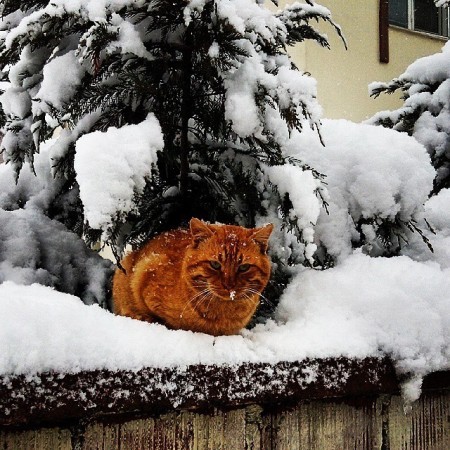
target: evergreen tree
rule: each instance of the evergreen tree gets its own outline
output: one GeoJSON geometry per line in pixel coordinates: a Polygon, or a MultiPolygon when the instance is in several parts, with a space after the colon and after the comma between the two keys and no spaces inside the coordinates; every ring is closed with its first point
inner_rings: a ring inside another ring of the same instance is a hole
{"type": "Polygon", "coordinates": [[[33,167],[34,156],[44,141],[55,138],[48,152],[59,188],[45,212],[49,217],[58,219],[90,243],[102,238],[120,258],[126,244],[138,245],[161,231],[185,225],[192,215],[206,220],[253,226],[274,220],[279,229],[273,256],[281,273],[288,274],[288,265],[313,262],[314,245],[312,228],[318,215],[317,208],[308,208],[305,204],[327,202],[321,174],[284,153],[284,146],[292,130],[308,126],[319,129],[320,110],[315,97],[315,80],[294,67],[286,52],[288,46],[310,39],[327,48],[329,42],[310,24],[320,20],[327,22],[341,35],[328,10],[308,0],[303,4],[297,3],[277,13],[252,0],[126,0],[99,2],[88,0],[84,2],[28,0],[22,1],[2,0],[2,10],[0,63],[4,78],[12,84],[2,96],[3,114],[1,119],[6,131],[2,146],[4,158],[18,177],[25,164],[33,167]],[[299,203],[291,193],[299,188],[309,200],[299,203]]]}
{"type": "MultiPolygon", "coordinates": [[[[369,88],[372,96],[377,97],[382,93],[390,94],[401,90],[404,103],[399,109],[392,111],[384,111],[376,114],[369,122],[405,132],[413,136],[426,147],[430,155],[432,163],[436,170],[436,176],[432,194],[437,194],[441,189],[450,187],[450,75],[448,69],[450,62],[450,47],[447,43],[440,53],[421,58],[411,64],[403,74],[387,83],[372,83],[369,88]]],[[[436,2],[437,6],[443,6],[449,2],[436,2]]]]}

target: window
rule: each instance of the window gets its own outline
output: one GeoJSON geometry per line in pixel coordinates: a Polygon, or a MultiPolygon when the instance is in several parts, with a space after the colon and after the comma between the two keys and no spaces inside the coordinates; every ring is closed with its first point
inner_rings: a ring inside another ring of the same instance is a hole
{"type": "Polygon", "coordinates": [[[391,24],[410,29],[439,35],[449,37],[449,7],[443,7],[437,8],[433,0],[389,0],[389,21],[391,24]]]}

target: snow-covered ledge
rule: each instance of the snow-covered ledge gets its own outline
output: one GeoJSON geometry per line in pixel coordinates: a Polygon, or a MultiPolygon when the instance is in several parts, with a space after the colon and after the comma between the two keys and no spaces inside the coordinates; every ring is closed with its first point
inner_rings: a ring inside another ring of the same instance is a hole
{"type": "MultiPolygon", "coordinates": [[[[24,375],[0,378],[0,426],[34,426],[64,423],[113,415],[160,414],[176,410],[208,410],[212,408],[235,408],[250,404],[290,406],[304,400],[338,398],[345,398],[354,402],[361,398],[399,392],[399,382],[389,358],[367,358],[361,359],[329,358],[272,364],[250,363],[228,366],[200,365],[172,368],[146,368],[136,371],[92,371],[73,374],[49,373],[31,376],[24,375]]],[[[450,388],[450,376],[447,376],[447,384],[435,380],[430,386],[436,388],[450,388]]]]}
{"type": "Polygon", "coordinates": [[[232,365],[198,365],[170,368],[146,368],[135,371],[85,371],[74,374],[48,373],[31,376],[19,375],[0,378],[0,447],[5,450],[16,450],[20,448],[83,449],[97,448],[138,450],[201,449],[289,449],[328,450],[340,448],[374,449],[401,448],[447,450],[450,437],[448,414],[450,403],[450,372],[436,372],[425,377],[421,396],[405,415],[404,399],[399,396],[400,382],[389,359],[368,357],[363,359],[331,358],[275,363],[247,363],[232,365]]]}

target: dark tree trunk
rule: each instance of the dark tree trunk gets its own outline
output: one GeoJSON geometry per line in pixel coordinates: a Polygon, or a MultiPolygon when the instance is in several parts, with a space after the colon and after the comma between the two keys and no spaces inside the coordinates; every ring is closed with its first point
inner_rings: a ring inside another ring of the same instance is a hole
{"type": "Polygon", "coordinates": [[[186,33],[186,38],[187,48],[183,50],[182,67],[183,74],[182,85],[181,126],[181,140],[180,163],[180,181],[179,179],[180,193],[182,198],[186,196],[188,189],[189,156],[189,141],[188,137],[189,129],[189,119],[191,118],[192,108],[191,83],[192,71],[192,49],[190,43],[191,39],[189,30],[186,33]]]}

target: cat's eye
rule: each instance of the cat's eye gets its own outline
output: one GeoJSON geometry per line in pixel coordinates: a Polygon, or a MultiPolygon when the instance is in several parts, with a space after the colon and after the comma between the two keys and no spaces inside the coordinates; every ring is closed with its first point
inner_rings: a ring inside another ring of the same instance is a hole
{"type": "Polygon", "coordinates": [[[221,266],[220,262],[213,260],[214,261],[210,261],[210,266],[215,270],[220,270],[221,266]]]}
{"type": "Polygon", "coordinates": [[[242,264],[238,267],[238,271],[241,272],[245,272],[249,270],[250,266],[250,264],[242,264]]]}

